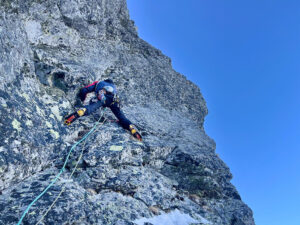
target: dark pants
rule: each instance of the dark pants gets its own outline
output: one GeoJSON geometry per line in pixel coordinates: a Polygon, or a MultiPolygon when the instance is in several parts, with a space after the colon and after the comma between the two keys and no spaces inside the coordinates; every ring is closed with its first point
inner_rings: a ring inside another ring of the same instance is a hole
{"type": "Polygon", "coordinates": [[[118,103],[113,101],[113,95],[105,95],[106,99],[105,101],[100,101],[100,100],[87,106],[84,107],[87,109],[85,115],[89,115],[101,107],[109,107],[113,113],[117,118],[118,119],[121,126],[125,129],[129,130],[129,125],[132,124],[130,120],[128,120],[120,108],[118,103]]]}

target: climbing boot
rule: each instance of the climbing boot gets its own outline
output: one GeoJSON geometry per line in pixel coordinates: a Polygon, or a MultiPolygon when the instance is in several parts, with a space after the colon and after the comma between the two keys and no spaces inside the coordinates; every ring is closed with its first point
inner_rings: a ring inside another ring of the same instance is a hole
{"type": "Polygon", "coordinates": [[[129,127],[129,129],[130,131],[133,136],[134,137],[140,141],[142,141],[142,137],[139,132],[138,132],[136,127],[135,126],[131,124],[129,127]]]}
{"type": "Polygon", "coordinates": [[[79,117],[83,116],[85,114],[86,110],[86,108],[82,108],[78,110],[77,113],[79,117]]]}
{"type": "Polygon", "coordinates": [[[77,111],[69,115],[65,118],[65,124],[67,125],[71,125],[71,123],[72,123],[77,119],[85,114],[86,108],[81,108],[83,109],[80,109],[77,111]]]}
{"type": "Polygon", "coordinates": [[[77,112],[75,112],[71,114],[66,117],[65,118],[64,124],[65,123],[67,125],[71,125],[71,123],[72,123],[77,119],[80,117],[78,116],[77,112]]]}

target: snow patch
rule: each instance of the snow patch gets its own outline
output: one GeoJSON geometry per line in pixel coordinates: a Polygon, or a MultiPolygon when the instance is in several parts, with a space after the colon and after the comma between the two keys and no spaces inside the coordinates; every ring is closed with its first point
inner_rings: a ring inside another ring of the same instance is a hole
{"type": "Polygon", "coordinates": [[[150,218],[141,218],[134,221],[133,222],[139,225],[143,225],[147,222],[152,224],[155,225],[163,225],[161,224],[168,225],[189,225],[192,223],[197,223],[210,224],[207,220],[202,217],[198,215],[198,216],[200,219],[200,221],[196,220],[189,215],[187,214],[185,214],[176,209],[170,213],[166,213],[150,218]]]}

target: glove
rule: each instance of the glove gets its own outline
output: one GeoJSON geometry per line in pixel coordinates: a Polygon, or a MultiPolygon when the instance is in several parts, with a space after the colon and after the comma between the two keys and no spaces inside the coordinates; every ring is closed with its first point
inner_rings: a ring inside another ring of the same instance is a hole
{"type": "Polygon", "coordinates": [[[80,109],[76,112],[73,113],[69,115],[65,118],[65,122],[63,122],[67,125],[71,125],[71,123],[72,123],[77,119],[85,114],[86,108],[81,108],[83,109],[80,109]]]}
{"type": "Polygon", "coordinates": [[[140,141],[142,141],[142,137],[139,132],[138,132],[136,127],[135,126],[131,124],[129,127],[129,129],[131,133],[134,137],[140,141]]]}

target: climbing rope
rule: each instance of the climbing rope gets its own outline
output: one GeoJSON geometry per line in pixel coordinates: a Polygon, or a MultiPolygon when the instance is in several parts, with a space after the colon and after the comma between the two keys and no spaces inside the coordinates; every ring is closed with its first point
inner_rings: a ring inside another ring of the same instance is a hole
{"type": "MultiPolygon", "coordinates": [[[[43,214],[41,218],[35,225],[37,225],[42,222],[45,217],[55,204],[61,195],[65,190],[66,184],[62,187],[62,190],[61,191],[51,205],[49,207],[45,213],[43,214]]],[[[83,155],[83,153],[87,139],[84,142],[80,155],[73,170],[68,179],[72,179],[71,178],[76,170],[83,155]]],[[[102,123],[98,128],[106,121],[106,118],[105,118],[102,123]]],[[[100,117],[99,122],[101,118],[102,117],[100,117]]],[[[95,133],[95,130],[94,131],[95,133]]]]}
{"type": "MultiPolygon", "coordinates": [[[[87,138],[88,136],[94,132],[96,128],[104,114],[105,110],[106,109],[104,109],[99,119],[95,124],[91,130],[86,134],[85,134],[83,138],[74,144],[70,150],[67,156],[63,166],[60,171],[52,181],[44,190],[44,191],[39,194],[28,206],[24,212],[21,218],[17,224],[18,225],[20,225],[22,221],[34,203],[44,195],[48,190],[57,180],[64,171],[65,169],[65,167],[69,159],[70,155],[74,148],[87,138]]],[[[44,218],[53,206],[57,200],[58,198],[62,193],[62,191],[57,198],[47,211],[43,216],[42,218],[37,224],[44,218]]],[[[83,149],[82,148],[81,154],[75,168],[72,172],[70,177],[72,176],[76,169],[78,165],[83,153],[83,149]]],[[[103,122],[102,125],[104,122],[103,120],[103,122]]],[[[63,190],[65,187],[64,185],[64,187],[63,190]]]]}

